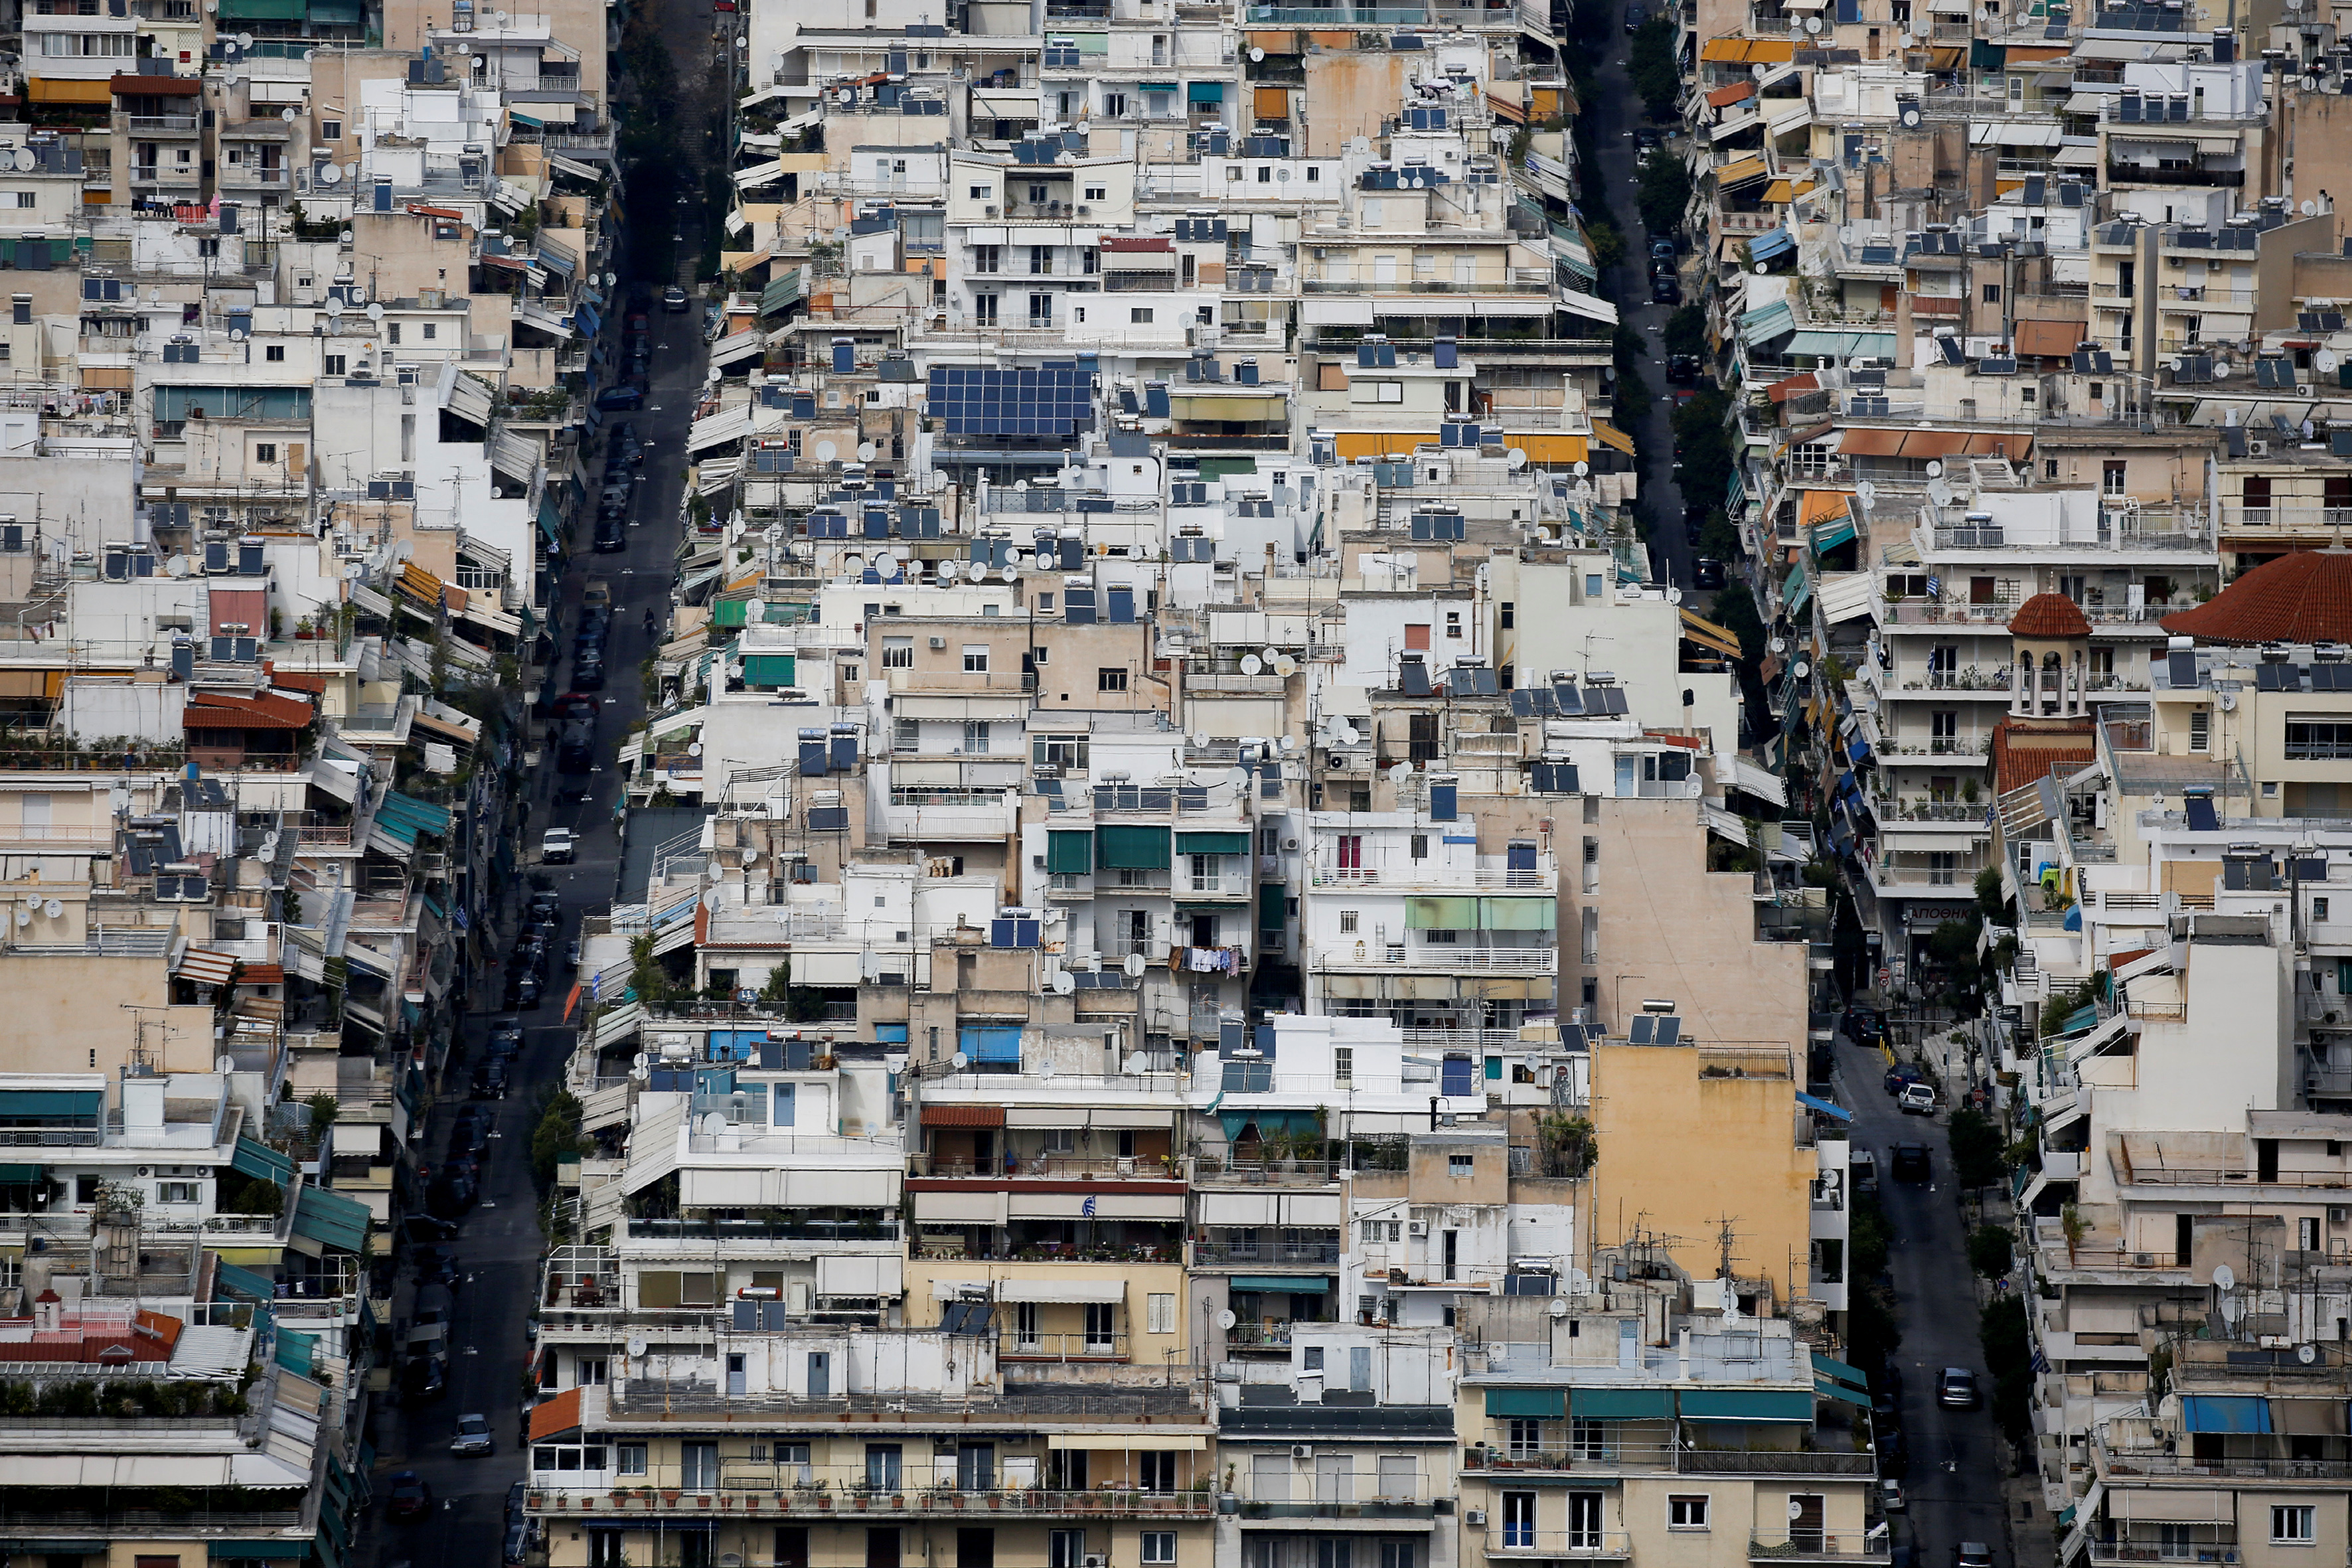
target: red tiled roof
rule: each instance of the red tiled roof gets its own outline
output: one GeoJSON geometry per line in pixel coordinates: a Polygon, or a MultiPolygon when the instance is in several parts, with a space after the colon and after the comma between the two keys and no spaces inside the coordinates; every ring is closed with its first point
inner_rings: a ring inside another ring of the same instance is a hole
{"type": "Polygon", "coordinates": [[[2352,552],[2329,549],[2287,553],[2243,574],[2207,604],[2164,617],[2164,630],[2213,643],[2250,645],[2271,641],[2352,641],[2352,552]]]}
{"type": "Polygon", "coordinates": [[[574,1387],[532,1408],[530,1414],[529,1433],[530,1441],[536,1442],[578,1428],[582,1421],[582,1392],[574,1387]]]}
{"type": "Polygon", "coordinates": [[[2084,613],[2070,598],[2057,593],[2042,593],[2026,599],[2007,627],[2014,637],[2042,638],[2089,637],[2092,628],[2084,613]]]}
{"type": "Polygon", "coordinates": [[[273,729],[299,730],[310,722],[314,711],[308,702],[273,692],[252,698],[210,691],[193,694],[183,717],[186,729],[273,729]]]}
{"type": "Polygon", "coordinates": [[[2095,761],[2096,752],[2091,720],[2048,721],[2005,716],[1995,724],[1991,739],[1991,757],[1997,790],[2001,795],[2025,786],[2058,769],[2071,773],[2095,761]]]}
{"type": "Polygon", "coordinates": [[[1820,390],[1821,384],[1815,373],[1801,373],[1772,383],[1767,388],[1769,398],[1775,403],[1781,403],[1800,393],[1820,390]]]}
{"type": "Polygon", "coordinates": [[[1756,91],[1755,84],[1750,81],[1738,83],[1712,90],[1706,94],[1706,101],[1711,108],[1722,109],[1753,96],[1756,91]]]}

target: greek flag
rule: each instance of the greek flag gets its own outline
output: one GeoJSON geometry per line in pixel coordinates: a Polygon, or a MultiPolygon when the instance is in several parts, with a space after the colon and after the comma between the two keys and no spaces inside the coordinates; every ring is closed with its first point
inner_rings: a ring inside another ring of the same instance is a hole
{"type": "Polygon", "coordinates": [[[1089,1195],[1082,1202],[1081,1212],[1083,1216],[1090,1219],[1095,1216],[1097,1210],[1097,1197],[1089,1195]]]}
{"type": "Polygon", "coordinates": [[[601,1001],[601,973],[592,972],[590,983],[590,994],[592,1002],[601,1001]]]}

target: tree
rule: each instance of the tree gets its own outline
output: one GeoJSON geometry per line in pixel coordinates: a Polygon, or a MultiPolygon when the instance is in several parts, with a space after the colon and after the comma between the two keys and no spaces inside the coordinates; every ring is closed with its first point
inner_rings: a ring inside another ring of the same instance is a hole
{"type": "Polygon", "coordinates": [[[1961,1106],[1951,1113],[1948,1138],[1957,1177],[1964,1191],[2000,1183],[2005,1171],[2005,1149],[1998,1128],[1990,1117],[1971,1107],[1961,1106]]]}
{"type": "Polygon", "coordinates": [[[2013,1265],[2012,1237],[2006,1226],[1989,1224],[1978,1227],[1969,1234],[1967,1246],[1971,1267],[1976,1273],[1989,1279],[1999,1279],[2009,1274],[2013,1265]]]}
{"type": "Polygon", "coordinates": [[[1662,333],[1663,345],[1668,354],[1685,355],[1704,359],[1707,351],[1706,314],[1703,307],[1694,303],[1681,306],[1668,318],[1662,333]]]}
{"type": "Polygon", "coordinates": [[[1636,206],[1645,228],[1654,235],[1670,235],[1681,227],[1693,191],[1690,171],[1680,156],[1664,148],[1653,152],[1640,168],[1636,206]]]}
{"type": "Polygon", "coordinates": [[[2021,1441],[2029,1429],[2032,1388],[2031,1343],[2023,1303],[2013,1291],[2001,1297],[1980,1311],[1979,1336],[1993,1384],[1990,1407],[1997,1423],[2012,1441],[2021,1441]]]}
{"type": "Polygon", "coordinates": [[[1678,32],[1673,24],[1661,16],[1645,23],[1631,38],[1628,56],[1629,74],[1650,118],[1659,121],[1673,120],[1684,87],[1677,56],[1678,32]]]}
{"type": "Polygon", "coordinates": [[[1738,560],[1744,552],[1744,541],[1724,508],[1718,506],[1710,509],[1702,526],[1698,541],[1698,553],[1719,562],[1738,560]]]}
{"type": "Polygon", "coordinates": [[[1595,216],[1585,220],[1584,231],[1591,260],[1596,269],[1605,274],[1624,259],[1626,245],[1622,231],[1612,222],[1595,216]]]}
{"type": "Polygon", "coordinates": [[[1986,921],[1998,924],[2014,924],[2011,900],[2005,891],[2001,868],[1996,865],[1984,867],[1974,878],[1974,895],[1986,921]]]}
{"type": "Polygon", "coordinates": [[[1756,607],[1753,596],[1743,582],[1735,579],[1717,596],[1712,607],[1712,618],[1738,639],[1742,651],[1741,663],[1752,666],[1759,661],[1768,645],[1768,635],[1756,607]]]}
{"type": "Polygon", "coordinates": [[[583,1109],[579,1100],[568,1092],[558,1090],[546,1100],[531,1136],[530,1157],[534,1179],[541,1190],[552,1185],[564,1156],[592,1152],[595,1145],[581,1130],[583,1109]]]}
{"type": "Polygon", "coordinates": [[[323,1145],[339,1115],[339,1101],[334,1095],[322,1092],[310,1096],[306,1102],[309,1110],[308,1131],[310,1140],[314,1146],[323,1145]]]}

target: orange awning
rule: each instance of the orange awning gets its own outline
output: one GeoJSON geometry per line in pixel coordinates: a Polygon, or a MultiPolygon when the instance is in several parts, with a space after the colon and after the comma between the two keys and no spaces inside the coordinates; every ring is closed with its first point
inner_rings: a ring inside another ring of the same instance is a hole
{"type": "Polygon", "coordinates": [[[582,1421],[582,1391],[575,1387],[537,1405],[530,1412],[530,1441],[538,1442],[579,1428],[582,1421]]]}
{"type": "Polygon", "coordinates": [[[1780,63],[1793,59],[1794,43],[1787,39],[1717,38],[1708,40],[1703,47],[1700,56],[1701,62],[1727,64],[1780,63]]]}
{"type": "Polygon", "coordinates": [[[1767,176],[1770,171],[1762,157],[1752,156],[1731,162],[1714,170],[1719,186],[1725,188],[1767,176]]]}
{"type": "Polygon", "coordinates": [[[1841,489],[1808,489],[1800,493],[1799,523],[1807,526],[1822,521],[1843,518],[1849,514],[1848,503],[1853,492],[1841,489]]]}
{"type": "Polygon", "coordinates": [[[30,101],[37,103],[107,105],[110,103],[112,95],[110,82],[106,80],[82,80],[33,78],[28,82],[26,96],[30,101]]]}
{"type": "Polygon", "coordinates": [[[1596,419],[1592,423],[1592,434],[1595,438],[1630,457],[1635,454],[1634,443],[1630,436],[1607,422],[1596,419]]]}
{"type": "Polygon", "coordinates": [[[1757,90],[1754,83],[1750,81],[1736,83],[1715,89],[1706,94],[1706,102],[1712,108],[1722,109],[1754,96],[1757,90]]]}
{"type": "Polygon", "coordinates": [[[1586,437],[1555,432],[1514,433],[1506,431],[1506,447],[1523,450],[1530,463],[1540,466],[1568,464],[1588,460],[1591,444],[1586,437]]]}
{"type": "Polygon", "coordinates": [[[1418,446],[1438,444],[1439,437],[1437,432],[1339,432],[1334,438],[1335,456],[1343,460],[1362,457],[1410,457],[1418,446]]]}
{"type": "Polygon", "coordinates": [[[2067,357],[2089,336],[2088,330],[2082,321],[2060,321],[2019,320],[2014,328],[2014,349],[2021,357],[2067,357]]]}

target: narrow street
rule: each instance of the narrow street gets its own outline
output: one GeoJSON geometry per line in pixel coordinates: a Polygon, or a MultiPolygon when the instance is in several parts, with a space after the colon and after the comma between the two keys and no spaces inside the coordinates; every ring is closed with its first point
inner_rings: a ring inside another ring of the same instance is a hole
{"type": "Polygon", "coordinates": [[[1914,1545],[1919,1568],[1948,1568],[1963,1540],[1987,1542],[1998,1565],[2011,1563],[2001,1479],[2007,1474],[2008,1452],[1983,1402],[1974,1410],[1947,1410],[1937,1404],[1937,1384],[1945,1366],[1970,1368],[1988,1396],[1990,1384],[1979,1344],[1976,1289],[1967,1258],[1944,1120],[1904,1115],[1883,1089],[1885,1058],[1840,1037],[1838,1065],[1843,1105],[1854,1111],[1853,1147],[1875,1152],[1882,1205],[1891,1234],[1889,1259],[1902,1342],[1897,1356],[1902,1373],[1901,1426],[1907,1443],[1906,1513],[1894,1521],[1894,1540],[1914,1545]],[[1901,1142],[1923,1142],[1930,1152],[1932,1173],[1925,1183],[1896,1180],[1891,1170],[1893,1147],[1901,1142]]]}
{"type": "Polygon", "coordinates": [[[1627,68],[1628,37],[1612,16],[1606,54],[1596,73],[1601,90],[1597,101],[1582,106],[1591,122],[1598,166],[1592,188],[1608,192],[1610,211],[1626,238],[1624,259],[1601,277],[1601,293],[1619,304],[1624,326],[1640,333],[1649,347],[1642,361],[1642,374],[1654,399],[1647,414],[1637,421],[1626,416],[1617,423],[1635,438],[1644,458],[1639,497],[1654,524],[1649,544],[1657,579],[1690,588],[1694,553],[1683,525],[1684,502],[1674,469],[1672,430],[1673,389],[1666,384],[1661,331],[1673,308],[1651,303],[1647,267],[1650,236],[1642,225],[1636,205],[1638,159],[1633,132],[1644,122],[1643,110],[1627,68]]]}
{"type": "MultiPolygon", "coordinates": [[[[412,1406],[390,1394],[376,1427],[375,1496],[387,1497],[390,1474],[414,1468],[433,1489],[434,1509],[417,1521],[389,1521],[379,1506],[364,1528],[360,1560],[375,1563],[491,1565],[499,1560],[509,1487],[525,1477],[524,1414],[535,1353],[525,1329],[535,1301],[543,1243],[529,1160],[537,1105],[562,1080],[573,1037],[562,1015],[572,978],[557,967],[540,1006],[520,1015],[525,1044],[483,1160],[482,1198],[452,1244],[458,1267],[446,1395],[412,1406]],[[456,1458],[447,1450],[460,1415],[488,1415],[497,1447],[488,1458],[456,1458]]],[[[631,423],[645,446],[625,552],[594,554],[590,517],[574,525],[572,555],[550,609],[558,655],[547,689],[557,695],[571,689],[572,646],[587,580],[602,578],[614,602],[599,728],[600,763],[587,801],[555,801],[552,747],[520,795],[530,811],[517,858],[551,882],[562,903],[555,952],[579,933],[582,916],[610,905],[622,858],[614,749],[644,715],[639,669],[661,633],[644,627],[648,608],[666,626],[677,552],[688,433],[706,373],[702,298],[676,314],[660,310],[660,289],[690,278],[704,238],[698,206],[681,204],[676,212],[653,211],[642,221],[677,225],[676,272],[621,281],[605,328],[616,340],[625,330],[633,284],[650,297],[651,376],[645,407],[606,416],[594,437],[597,468],[614,432],[631,423]],[[570,826],[579,837],[576,864],[537,869],[540,837],[550,826],[570,826]]],[[[484,976],[419,1149],[421,1161],[438,1162],[500,999],[501,974],[484,976]]],[[[696,0],[659,0],[661,30],[683,77],[707,75],[712,45],[709,9],[696,0]]],[[[510,888],[499,911],[496,950],[511,947],[527,889],[510,888]]],[[[404,1261],[394,1299],[394,1324],[404,1327],[415,1312],[416,1280],[404,1261]]]]}

